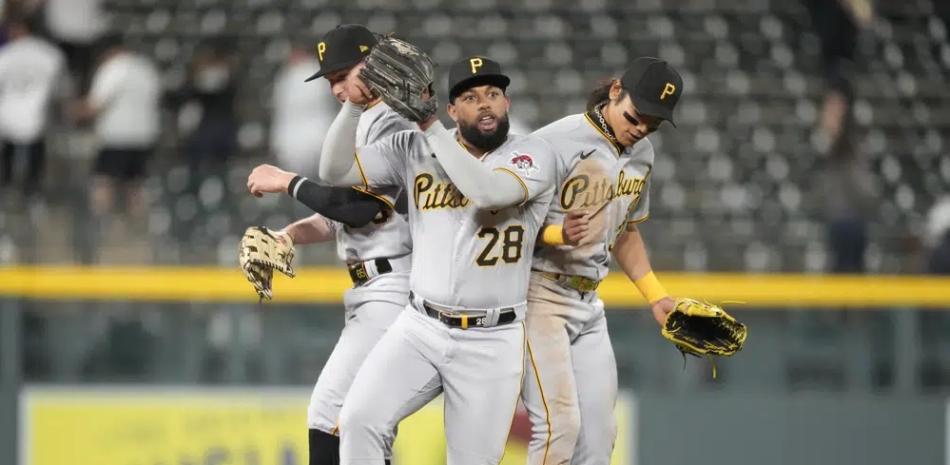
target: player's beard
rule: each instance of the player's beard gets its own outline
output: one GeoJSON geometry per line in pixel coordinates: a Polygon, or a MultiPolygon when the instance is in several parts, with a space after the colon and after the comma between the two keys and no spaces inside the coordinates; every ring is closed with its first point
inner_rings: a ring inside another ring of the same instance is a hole
{"type": "Polygon", "coordinates": [[[477,120],[472,124],[467,124],[459,121],[458,128],[459,132],[466,142],[475,147],[486,152],[492,151],[502,145],[507,138],[510,125],[508,115],[497,118],[497,124],[494,130],[488,133],[484,133],[479,129],[477,120]]]}

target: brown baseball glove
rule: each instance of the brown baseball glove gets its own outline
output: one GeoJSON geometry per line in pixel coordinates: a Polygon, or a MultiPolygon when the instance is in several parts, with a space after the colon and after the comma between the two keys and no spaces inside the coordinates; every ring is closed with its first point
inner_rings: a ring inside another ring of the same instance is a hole
{"type": "Polygon", "coordinates": [[[265,227],[249,227],[241,239],[239,260],[242,271],[261,299],[272,300],[272,285],[273,271],[276,270],[292,278],[296,275],[291,265],[294,255],[293,241],[288,234],[278,231],[272,231],[265,227]]]}

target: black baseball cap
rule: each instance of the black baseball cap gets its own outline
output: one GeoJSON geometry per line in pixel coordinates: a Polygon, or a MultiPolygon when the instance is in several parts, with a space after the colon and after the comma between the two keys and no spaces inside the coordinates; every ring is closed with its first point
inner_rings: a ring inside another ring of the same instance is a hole
{"type": "Polygon", "coordinates": [[[476,86],[490,84],[505,90],[510,83],[510,78],[502,73],[500,63],[482,56],[470,56],[453,64],[449,71],[449,102],[453,101],[457,96],[466,90],[476,86]]]}
{"type": "Polygon", "coordinates": [[[353,24],[345,24],[338,26],[325,34],[316,47],[317,57],[321,67],[319,71],[304,81],[308,82],[334,72],[349,68],[359,63],[378,42],[376,36],[364,26],[353,24]]]}
{"type": "Polygon", "coordinates": [[[638,112],[643,114],[660,118],[669,122],[675,126],[673,119],[673,111],[683,91],[683,83],[680,74],[665,61],[652,57],[640,57],[635,59],[622,76],[621,83],[622,87],[629,92],[638,112]]]}

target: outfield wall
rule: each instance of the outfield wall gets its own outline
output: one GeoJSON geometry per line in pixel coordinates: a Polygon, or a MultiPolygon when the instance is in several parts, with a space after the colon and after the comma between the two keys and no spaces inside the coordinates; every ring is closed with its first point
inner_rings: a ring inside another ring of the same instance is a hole
{"type": "MultiPolygon", "coordinates": [[[[669,464],[874,465],[950,463],[947,452],[950,405],[942,398],[903,398],[895,396],[863,396],[802,393],[791,395],[761,394],[755,395],[709,394],[698,395],[652,394],[622,393],[617,409],[619,437],[612,465],[669,464]]],[[[20,395],[21,422],[20,465],[296,465],[306,463],[306,410],[309,388],[218,388],[126,386],[29,386],[20,395]]],[[[443,465],[445,448],[440,397],[402,423],[394,452],[395,464],[443,465]]],[[[518,412],[502,465],[524,464],[529,423],[523,411],[518,412]]]]}

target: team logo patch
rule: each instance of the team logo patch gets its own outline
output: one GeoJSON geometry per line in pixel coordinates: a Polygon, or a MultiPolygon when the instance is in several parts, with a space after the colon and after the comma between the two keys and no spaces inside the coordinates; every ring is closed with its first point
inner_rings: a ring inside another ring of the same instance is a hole
{"type": "Polygon", "coordinates": [[[530,154],[524,153],[513,152],[513,155],[509,163],[515,170],[527,176],[531,175],[539,169],[535,163],[532,156],[530,154]]]}

